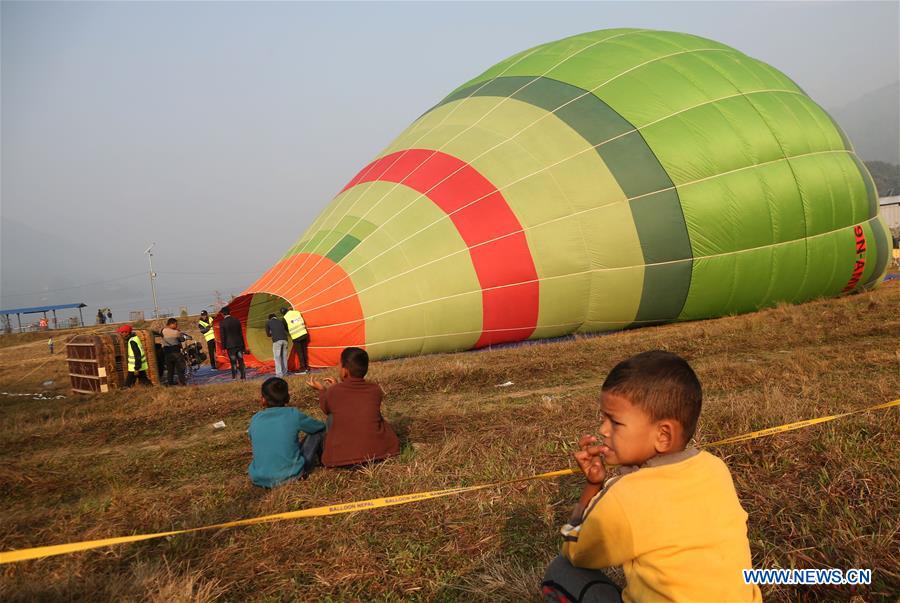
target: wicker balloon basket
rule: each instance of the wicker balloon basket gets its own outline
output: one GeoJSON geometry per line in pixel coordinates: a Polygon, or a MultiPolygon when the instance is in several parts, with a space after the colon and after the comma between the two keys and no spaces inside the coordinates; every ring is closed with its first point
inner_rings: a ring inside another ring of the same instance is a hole
{"type": "MultiPolygon", "coordinates": [[[[66,344],[66,355],[72,391],[80,394],[104,393],[124,386],[127,372],[127,353],[125,340],[116,332],[91,335],[77,335],[69,339],[66,344]]],[[[135,332],[141,340],[148,362],[148,377],[154,385],[159,385],[159,378],[157,368],[157,357],[154,336],[150,330],[136,330],[135,332]]]]}

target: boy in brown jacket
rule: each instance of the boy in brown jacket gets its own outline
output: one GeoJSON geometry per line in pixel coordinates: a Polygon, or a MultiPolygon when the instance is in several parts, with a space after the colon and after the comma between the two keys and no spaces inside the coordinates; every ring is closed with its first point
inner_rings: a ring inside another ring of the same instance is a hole
{"type": "Polygon", "coordinates": [[[395,432],[381,414],[381,403],[385,393],[378,384],[366,381],[369,359],[366,350],[350,346],[341,353],[340,383],[329,377],[320,382],[314,379],[308,381],[309,386],[319,391],[319,404],[327,419],[327,431],[322,459],[322,464],[327,467],[350,466],[368,462],[381,460],[400,454],[400,444],[395,432]]]}

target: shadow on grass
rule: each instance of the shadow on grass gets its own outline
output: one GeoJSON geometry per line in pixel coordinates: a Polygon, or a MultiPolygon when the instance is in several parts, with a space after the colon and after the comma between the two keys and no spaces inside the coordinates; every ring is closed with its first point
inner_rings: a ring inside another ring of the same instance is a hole
{"type": "MultiPolygon", "coordinates": [[[[480,600],[503,601],[540,601],[540,582],[549,563],[557,554],[559,545],[558,528],[567,520],[571,505],[578,496],[572,493],[580,487],[575,480],[567,479],[558,481],[550,500],[561,503],[547,506],[532,504],[518,504],[511,509],[500,531],[499,545],[494,552],[481,558],[471,570],[439,590],[435,596],[434,601],[465,601],[480,600]]],[[[485,526],[485,536],[493,531],[493,526],[485,526]]]]}

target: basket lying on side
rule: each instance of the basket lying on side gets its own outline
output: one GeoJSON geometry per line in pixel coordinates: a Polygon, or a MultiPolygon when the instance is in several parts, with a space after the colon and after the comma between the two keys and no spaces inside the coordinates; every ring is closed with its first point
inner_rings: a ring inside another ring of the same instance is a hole
{"type": "MultiPolygon", "coordinates": [[[[101,393],[124,386],[127,372],[127,353],[124,339],[117,333],[104,333],[91,335],[75,335],[66,342],[66,358],[73,392],[82,394],[101,393]]],[[[159,380],[153,334],[146,330],[134,331],[141,339],[149,364],[148,376],[153,384],[158,385],[159,380]]]]}

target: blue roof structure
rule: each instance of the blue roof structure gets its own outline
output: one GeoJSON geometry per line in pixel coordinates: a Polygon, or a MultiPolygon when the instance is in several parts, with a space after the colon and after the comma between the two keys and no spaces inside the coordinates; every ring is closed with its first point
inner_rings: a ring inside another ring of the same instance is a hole
{"type": "Polygon", "coordinates": [[[75,303],[73,304],[50,305],[46,306],[32,307],[9,309],[4,309],[0,310],[0,315],[23,314],[40,313],[58,310],[88,307],[83,303],[75,303]]]}

